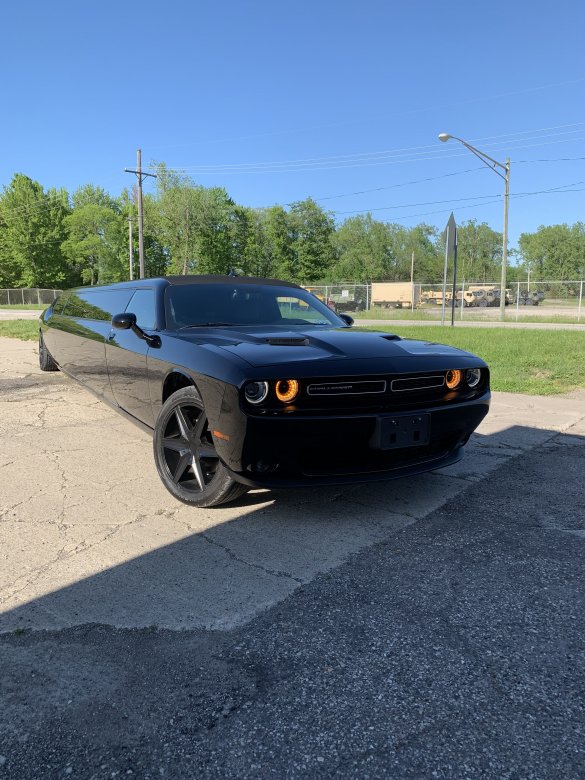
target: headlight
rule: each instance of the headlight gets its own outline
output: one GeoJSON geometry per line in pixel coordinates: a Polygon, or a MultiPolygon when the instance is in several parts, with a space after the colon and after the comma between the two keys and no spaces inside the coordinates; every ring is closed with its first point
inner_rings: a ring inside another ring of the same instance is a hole
{"type": "Polygon", "coordinates": [[[276,384],[276,395],[279,400],[284,403],[290,403],[295,399],[299,391],[299,384],[297,380],[291,379],[285,380],[278,380],[276,384]]]}
{"type": "Polygon", "coordinates": [[[268,394],[269,387],[267,381],[254,381],[246,384],[244,390],[244,394],[247,401],[253,404],[258,404],[264,401],[268,394]]]}
{"type": "Polygon", "coordinates": [[[468,369],[466,372],[466,381],[469,388],[473,388],[477,386],[481,379],[481,369],[476,368],[474,369],[468,369]]]}
{"type": "Polygon", "coordinates": [[[462,377],[462,370],[449,370],[446,374],[446,384],[449,389],[454,389],[460,384],[462,377]]]}

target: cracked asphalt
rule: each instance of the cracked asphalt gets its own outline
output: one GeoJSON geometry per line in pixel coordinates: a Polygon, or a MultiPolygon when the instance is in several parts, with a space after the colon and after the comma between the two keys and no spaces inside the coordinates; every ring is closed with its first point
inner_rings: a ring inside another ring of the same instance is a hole
{"type": "Polygon", "coordinates": [[[197,511],[176,503],[157,482],[149,438],[60,374],[40,374],[32,344],[0,338],[0,778],[302,778],[306,777],[405,778],[582,778],[585,774],[584,574],[585,514],[585,393],[550,399],[500,394],[461,463],[437,473],[384,485],[275,493],[257,490],[230,507],[197,511]]]}

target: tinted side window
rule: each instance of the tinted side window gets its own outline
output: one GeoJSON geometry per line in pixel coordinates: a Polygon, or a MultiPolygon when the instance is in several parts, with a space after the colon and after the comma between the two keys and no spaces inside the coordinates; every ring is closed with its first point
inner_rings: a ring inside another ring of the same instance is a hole
{"type": "Polygon", "coordinates": [[[135,314],[137,319],[137,323],[141,328],[150,329],[154,329],[156,325],[155,291],[151,289],[142,289],[135,292],[127,307],[127,311],[135,314]]]}
{"type": "Polygon", "coordinates": [[[55,299],[52,305],[53,314],[61,314],[66,303],[68,298],[68,294],[62,294],[55,299]]]}
{"type": "Polygon", "coordinates": [[[68,316],[96,320],[109,321],[114,314],[123,312],[132,293],[132,290],[115,290],[105,291],[79,290],[73,292],[68,299],[63,313],[68,316]]]}

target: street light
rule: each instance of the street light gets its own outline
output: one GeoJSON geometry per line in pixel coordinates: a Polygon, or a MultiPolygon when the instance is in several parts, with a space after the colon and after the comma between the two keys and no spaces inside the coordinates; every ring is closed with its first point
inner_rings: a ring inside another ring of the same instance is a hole
{"type": "Polygon", "coordinates": [[[440,133],[438,137],[440,141],[446,142],[452,139],[458,141],[482,161],[486,166],[492,170],[505,181],[504,208],[503,245],[501,272],[500,307],[500,318],[503,322],[505,318],[506,288],[507,247],[508,241],[508,211],[509,191],[510,169],[510,158],[503,164],[490,157],[490,156],[474,147],[462,139],[447,133],[440,133]],[[503,170],[504,174],[497,170],[499,168],[503,170]]]}

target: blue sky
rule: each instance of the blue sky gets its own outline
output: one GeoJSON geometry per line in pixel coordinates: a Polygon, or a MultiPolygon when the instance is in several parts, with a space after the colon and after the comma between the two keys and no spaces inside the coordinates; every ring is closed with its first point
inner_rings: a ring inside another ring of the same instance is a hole
{"type": "Polygon", "coordinates": [[[0,51],[3,111],[0,126],[0,185],[7,185],[15,171],[25,173],[43,184],[70,189],[91,181],[116,195],[133,181],[122,169],[134,166],[137,148],[142,147],[144,163],[157,160],[188,171],[201,184],[225,186],[235,200],[250,207],[286,203],[311,195],[342,219],[350,213],[370,210],[378,218],[410,225],[425,221],[443,228],[452,209],[458,222],[475,217],[501,231],[503,182],[454,140],[442,145],[436,135],[443,130],[466,139],[499,160],[511,157],[510,245],[523,231],[534,231],[539,225],[584,220],[585,166],[585,159],[585,61],[583,53],[585,6],[572,0],[475,3],[421,0],[298,0],[290,4],[271,2],[134,2],[21,2],[3,6],[0,51]],[[558,187],[584,191],[524,194],[558,187]]]}

